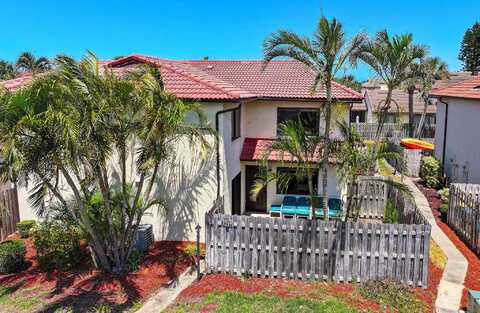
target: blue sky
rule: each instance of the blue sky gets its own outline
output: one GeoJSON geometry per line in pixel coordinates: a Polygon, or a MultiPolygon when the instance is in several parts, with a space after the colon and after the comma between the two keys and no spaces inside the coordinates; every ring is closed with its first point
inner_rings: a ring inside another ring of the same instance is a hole
{"type": "MultiPolygon", "coordinates": [[[[359,31],[366,31],[372,34],[381,29],[386,29],[392,33],[412,32],[415,42],[431,46],[431,53],[444,59],[453,71],[461,68],[457,58],[459,46],[465,29],[480,19],[480,0],[394,1],[314,0],[288,1],[279,0],[235,1],[222,0],[200,1],[126,1],[120,0],[84,1],[23,0],[2,2],[2,18],[0,22],[1,41],[0,58],[14,60],[21,51],[31,51],[38,55],[52,57],[61,52],[78,58],[88,49],[94,51],[102,59],[133,53],[141,53],[168,58],[191,59],[206,57],[226,59],[253,59],[262,57],[261,45],[266,35],[279,28],[284,28],[308,35],[312,32],[321,13],[329,17],[335,16],[344,23],[347,33],[351,35],[359,31]]],[[[365,79],[371,74],[366,67],[361,67],[354,71],[359,79],[365,79]]]]}

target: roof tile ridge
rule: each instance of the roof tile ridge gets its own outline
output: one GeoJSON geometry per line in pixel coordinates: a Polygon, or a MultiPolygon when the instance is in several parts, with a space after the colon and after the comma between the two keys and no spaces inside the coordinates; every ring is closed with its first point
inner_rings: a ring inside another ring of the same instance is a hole
{"type": "Polygon", "coordinates": [[[332,84],[336,85],[338,88],[342,89],[347,92],[361,99],[363,98],[363,95],[360,93],[348,87],[347,87],[340,83],[332,80],[332,84]]]}
{"type": "Polygon", "coordinates": [[[480,76],[473,76],[472,78],[460,81],[455,83],[449,84],[447,86],[439,88],[435,88],[431,90],[430,94],[435,94],[435,93],[444,91],[444,90],[457,87],[459,85],[464,85],[462,84],[473,82],[478,80],[480,83],[480,76]]]}

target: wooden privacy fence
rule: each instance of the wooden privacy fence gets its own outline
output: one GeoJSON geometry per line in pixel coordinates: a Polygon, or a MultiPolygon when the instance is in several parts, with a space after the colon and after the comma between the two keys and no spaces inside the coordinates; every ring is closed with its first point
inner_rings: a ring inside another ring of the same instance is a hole
{"type": "Polygon", "coordinates": [[[10,184],[7,184],[0,187],[0,241],[5,240],[6,237],[16,231],[16,224],[20,221],[19,214],[19,209],[18,204],[17,191],[16,187],[10,187],[10,184]]]}
{"type": "Polygon", "coordinates": [[[214,214],[206,214],[206,257],[207,271],[211,273],[219,272],[237,275],[302,279],[314,279],[341,282],[362,282],[371,280],[394,279],[412,286],[427,287],[430,225],[416,224],[407,225],[397,224],[356,223],[352,222],[290,219],[214,214]]]}
{"type": "Polygon", "coordinates": [[[474,184],[463,184],[455,183],[450,185],[449,194],[449,205],[447,217],[447,224],[454,229],[457,234],[470,246],[470,248],[478,254],[480,254],[480,185],[474,184]]]}
{"type": "Polygon", "coordinates": [[[360,212],[359,217],[362,218],[370,218],[383,219],[387,200],[388,186],[384,183],[380,181],[376,181],[368,180],[362,177],[361,176],[357,185],[348,185],[355,190],[348,194],[352,194],[352,208],[358,208],[360,212]]]}

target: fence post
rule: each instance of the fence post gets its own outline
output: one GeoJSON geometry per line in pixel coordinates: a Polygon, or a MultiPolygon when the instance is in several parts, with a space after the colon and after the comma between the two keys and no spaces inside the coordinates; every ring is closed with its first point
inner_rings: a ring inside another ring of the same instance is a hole
{"type": "Polygon", "coordinates": [[[200,235],[201,227],[198,223],[195,228],[196,230],[196,264],[197,280],[200,280],[201,276],[200,265],[200,235]]]}

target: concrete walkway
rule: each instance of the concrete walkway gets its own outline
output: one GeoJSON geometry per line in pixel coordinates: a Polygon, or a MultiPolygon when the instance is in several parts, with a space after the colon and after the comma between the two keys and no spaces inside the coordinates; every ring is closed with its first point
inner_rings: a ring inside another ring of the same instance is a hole
{"type": "MultiPolygon", "coordinates": [[[[159,292],[148,299],[136,313],[157,313],[161,312],[166,309],[169,305],[173,303],[176,297],[186,288],[196,280],[196,272],[194,267],[191,267],[181,274],[177,281],[171,283],[168,288],[162,288],[159,292]]],[[[200,267],[203,273],[204,265],[203,259],[200,263],[200,267]]]]}
{"type": "Polygon", "coordinates": [[[438,226],[432,213],[427,199],[414,183],[414,179],[407,177],[403,177],[404,182],[411,190],[418,208],[431,225],[431,235],[433,240],[438,244],[445,254],[447,258],[447,262],[443,274],[442,278],[439,284],[437,298],[435,305],[437,312],[444,313],[458,312],[462,296],[462,292],[464,287],[463,283],[467,272],[468,263],[465,258],[438,226]]]}

